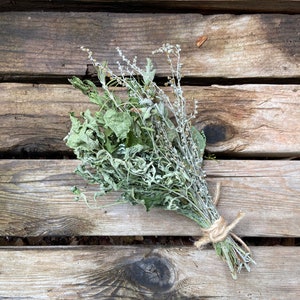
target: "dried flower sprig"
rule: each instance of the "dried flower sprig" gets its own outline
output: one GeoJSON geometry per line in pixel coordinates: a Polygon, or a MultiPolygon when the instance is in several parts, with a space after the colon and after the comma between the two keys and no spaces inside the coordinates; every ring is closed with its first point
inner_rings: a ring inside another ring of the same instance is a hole
{"type": "MultiPolygon", "coordinates": [[[[235,235],[231,231],[244,215],[239,214],[232,224],[228,225],[218,212],[208,189],[202,164],[206,141],[203,132],[199,132],[192,124],[197,109],[190,115],[187,111],[186,102],[181,85],[180,45],[165,44],[153,53],[165,53],[171,72],[167,84],[172,89],[173,101],[154,81],[155,71],[151,60],[147,59],[146,67],[142,70],[137,64],[137,59],[130,60],[117,48],[122,62],[117,62],[120,75],[116,75],[106,64],[97,62],[89,49],[83,48],[96,69],[103,93],[99,93],[95,85],[90,81],[74,77],[70,80],[71,84],[89,97],[90,101],[98,105],[99,109],[93,115],[88,109],[78,118],[71,113],[72,128],[66,138],[67,144],[81,161],[75,172],[91,183],[99,185],[99,190],[94,194],[95,199],[111,191],[122,191],[120,201],[135,204],[143,204],[148,211],[153,207],[160,207],[166,210],[173,210],[195,221],[201,228],[203,237],[194,244],[199,248],[208,243],[212,243],[217,254],[227,263],[234,279],[243,267],[250,271],[250,264],[254,263],[248,247],[235,235]],[[126,99],[120,99],[111,87],[116,85],[126,88],[128,94],[126,99]]],[[[84,193],[74,186],[73,192],[80,198],[86,199],[84,193]]]]}

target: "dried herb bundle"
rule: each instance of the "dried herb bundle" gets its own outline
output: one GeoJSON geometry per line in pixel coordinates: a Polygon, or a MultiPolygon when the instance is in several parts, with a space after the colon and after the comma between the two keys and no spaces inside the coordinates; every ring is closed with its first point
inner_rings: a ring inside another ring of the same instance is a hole
{"type": "MultiPolygon", "coordinates": [[[[84,49],[96,68],[103,92],[99,93],[95,85],[90,81],[75,77],[70,80],[71,84],[89,97],[90,101],[98,105],[99,109],[93,115],[88,109],[78,118],[71,113],[72,128],[66,138],[67,144],[74,152],[81,163],[75,171],[90,183],[99,185],[99,190],[94,194],[95,199],[111,191],[121,191],[122,195],[119,201],[134,204],[143,204],[147,210],[156,207],[175,211],[195,221],[201,228],[204,237],[194,244],[199,247],[212,241],[217,254],[226,261],[233,277],[244,267],[250,272],[250,263],[254,263],[248,248],[243,242],[230,232],[242,216],[241,215],[229,226],[219,214],[208,190],[204,171],[202,167],[205,144],[205,136],[191,124],[196,112],[188,115],[186,103],[180,83],[181,79],[180,46],[165,44],[153,53],[164,53],[170,66],[170,74],[167,84],[171,89],[175,100],[171,101],[161,88],[154,81],[155,71],[149,58],[144,69],[137,67],[136,57],[131,61],[118,49],[121,60],[118,64],[121,75],[117,76],[105,63],[99,63],[94,59],[90,50],[84,49]],[[125,87],[127,91],[127,99],[120,99],[112,89],[115,85],[125,87]]],[[[86,199],[84,193],[74,186],[73,192],[80,198],[86,199]]]]}

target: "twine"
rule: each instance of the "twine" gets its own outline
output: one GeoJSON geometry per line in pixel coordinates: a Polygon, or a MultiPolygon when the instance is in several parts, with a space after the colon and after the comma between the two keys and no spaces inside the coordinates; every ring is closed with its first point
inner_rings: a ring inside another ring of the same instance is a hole
{"type": "Polygon", "coordinates": [[[243,212],[239,212],[239,213],[232,223],[228,225],[226,221],[222,216],[213,223],[210,227],[206,229],[202,229],[203,235],[200,239],[195,242],[194,245],[198,248],[199,248],[209,243],[215,243],[220,242],[226,239],[229,234],[230,234],[238,241],[244,246],[245,246],[249,249],[242,241],[241,239],[234,234],[230,233],[230,232],[239,222],[244,216],[245,215],[243,212]]]}

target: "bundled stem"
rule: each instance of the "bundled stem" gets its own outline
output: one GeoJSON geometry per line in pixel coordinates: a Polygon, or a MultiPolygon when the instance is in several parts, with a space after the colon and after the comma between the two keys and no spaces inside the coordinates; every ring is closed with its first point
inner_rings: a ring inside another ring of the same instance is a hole
{"type": "MultiPolygon", "coordinates": [[[[120,201],[135,204],[143,204],[147,210],[156,207],[175,211],[195,221],[202,229],[203,237],[194,244],[199,247],[212,242],[218,256],[226,261],[234,279],[243,267],[250,271],[249,263],[254,263],[248,247],[235,235],[230,232],[243,216],[241,213],[229,226],[219,214],[208,190],[205,172],[202,168],[206,137],[191,124],[197,112],[196,104],[193,114],[188,114],[186,104],[181,85],[180,47],[166,44],[153,53],[164,53],[170,66],[171,75],[168,79],[167,85],[171,88],[174,100],[172,102],[167,95],[154,81],[155,72],[151,60],[148,58],[145,70],[138,67],[136,57],[131,61],[125,57],[119,48],[118,51],[123,63],[118,62],[119,70],[121,75],[117,76],[105,63],[99,63],[94,59],[90,50],[82,48],[87,52],[97,71],[103,92],[101,95],[94,84],[87,80],[83,81],[75,77],[69,81],[89,97],[92,102],[98,105],[99,109],[94,115],[88,110],[82,114],[81,120],[71,114],[72,127],[66,139],[68,144],[81,161],[76,172],[91,183],[99,184],[99,191],[95,194],[94,199],[114,190],[123,192],[120,201]],[[126,87],[127,99],[120,99],[111,88],[115,85],[126,87]]],[[[85,195],[76,186],[73,191],[80,198],[86,199],[85,195]]]]}

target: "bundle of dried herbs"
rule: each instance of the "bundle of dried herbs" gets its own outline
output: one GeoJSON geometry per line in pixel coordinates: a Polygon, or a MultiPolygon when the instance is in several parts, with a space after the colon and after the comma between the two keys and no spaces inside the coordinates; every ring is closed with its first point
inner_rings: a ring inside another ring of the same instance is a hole
{"type": "MultiPolygon", "coordinates": [[[[180,46],[165,44],[153,53],[164,53],[170,67],[170,73],[167,84],[173,92],[172,102],[169,97],[154,81],[155,71],[151,60],[147,59],[145,70],[139,67],[135,58],[131,61],[118,49],[121,60],[118,64],[120,75],[116,75],[106,64],[97,62],[89,49],[85,49],[97,72],[102,90],[101,94],[93,82],[73,77],[70,81],[72,85],[89,97],[90,101],[98,105],[98,109],[94,114],[88,109],[78,118],[71,112],[72,127],[66,139],[66,143],[74,152],[81,163],[75,171],[90,183],[99,185],[99,189],[94,196],[94,200],[112,191],[121,191],[120,202],[128,202],[132,204],[143,204],[147,211],[154,207],[175,211],[195,221],[201,228],[203,237],[194,244],[199,247],[212,242],[217,254],[227,263],[234,279],[243,267],[250,271],[249,263],[254,263],[248,248],[240,239],[230,232],[243,215],[241,213],[232,224],[228,225],[218,212],[208,189],[202,164],[206,141],[203,132],[199,132],[192,124],[197,108],[192,114],[188,114],[186,103],[181,86],[180,46]],[[127,99],[121,99],[114,90],[114,86],[124,87],[127,91],[127,99]]],[[[77,187],[72,189],[78,198],[87,201],[86,195],[77,187]]]]}

